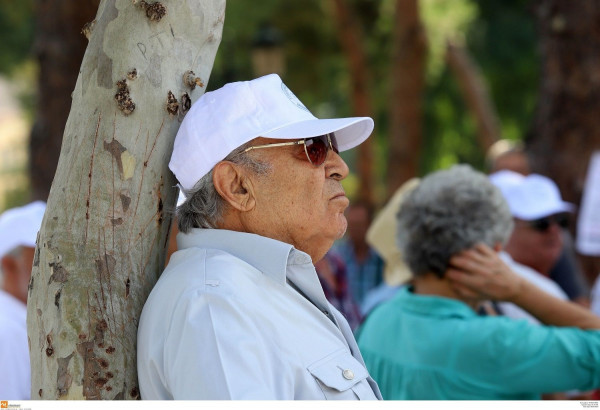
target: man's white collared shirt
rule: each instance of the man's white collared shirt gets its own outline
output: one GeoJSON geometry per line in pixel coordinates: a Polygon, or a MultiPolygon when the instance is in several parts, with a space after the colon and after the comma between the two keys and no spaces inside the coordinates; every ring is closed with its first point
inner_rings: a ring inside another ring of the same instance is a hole
{"type": "MultiPolygon", "coordinates": [[[[504,250],[499,253],[500,258],[516,273],[545,292],[553,296],[563,300],[568,300],[568,297],[556,282],[533,269],[517,262],[504,250]]],[[[514,304],[507,302],[498,303],[503,315],[515,319],[524,319],[533,324],[540,324],[539,320],[521,308],[514,304]]]]}
{"type": "Polygon", "coordinates": [[[288,244],[253,234],[211,229],[194,229],[190,234],[178,234],[178,252],[173,254],[167,267],[152,291],[143,309],[138,330],[138,374],[142,399],[381,399],[379,389],[367,371],[351,331],[345,319],[325,298],[310,257],[288,244]]]}

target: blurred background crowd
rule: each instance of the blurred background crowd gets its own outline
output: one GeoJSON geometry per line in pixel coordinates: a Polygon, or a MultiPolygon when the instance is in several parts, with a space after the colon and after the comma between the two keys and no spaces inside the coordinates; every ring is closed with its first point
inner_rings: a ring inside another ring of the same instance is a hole
{"type": "MultiPolygon", "coordinates": [[[[266,0],[251,2],[228,1],[223,35],[207,89],[273,72],[278,73],[315,115],[321,118],[358,115],[373,116],[376,126],[373,136],[357,149],[342,155],[352,170],[344,185],[352,204],[347,210],[348,232],[316,266],[327,298],[345,315],[357,333],[373,309],[396,295],[413,277],[397,246],[396,215],[405,194],[419,184],[418,179],[460,163],[489,175],[508,203],[515,226],[504,247],[503,261],[547,292],[590,309],[595,303],[592,290],[600,269],[600,251],[577,249],[577,231],[583,197],[594,181],[589,172],[593,152],[600,148],[600,60],[597,52],[600,41],[600,7],[595,1],[567,2],[553,0],[266,0]]],[[[88,42],[81,29],[94,18],[100,0],[0,0],[0,211],[48,198],[80,62],[88,42]]],[[[537,320],[516,307],[494,303],[481,307],[483,314],[537,320]]],[[[2,263],[6,289],[8,268],[2,263]]],[[[31,240],[15,245],[32,247],[31,240]]]]}

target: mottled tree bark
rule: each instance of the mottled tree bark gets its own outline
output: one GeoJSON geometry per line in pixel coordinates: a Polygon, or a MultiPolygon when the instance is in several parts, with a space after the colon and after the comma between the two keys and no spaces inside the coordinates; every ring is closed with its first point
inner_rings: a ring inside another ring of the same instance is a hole
{"type": "MultiPolygon", "coordinates": [[[[334,14],[338,28],[338,36],[349,65],[351,82],[353,115],[360,116],[373,116],[370,100],[368,81],[370,77],[368,68],[368,64],[363,42],[363,34],[361,26],[352,9],[348,4],[347,0],[333,0],[334,14]]],[[[357,147],[357,168],[359,181],[358,200],[369,204],[374,207],[375,203],[374,189],[373,138],[370,138],[357,147]]]]}
{"type": "Polygon", "coordinates": [[[164,211],[175,206],[176,196],[175,180],[167,167],[175,133],[190,104],[203,93],[221,36],[225,10],[225,0],[187,0],[152,3],[135,0],[102,0],[94,22],[85,29],[89,42],[73,93],[73,104],[66,124],[60,157],[37,244],[28,303],[28,328],[32,373],[32,399],[135,399],[139,397],[136,368],[136,339],[138,318],[146,298],[163,268],[171,216],[164,211]],[[196,75],[184,76],[190,70],[196,75]]]}
{"type": "MultiPolygon", "coordinates": [[[[564,199],[579,204],[580,202],[590,155],[595,150],[600,149],[600,66],[600,3],[595,0],[583,0],[576,3],[554,0],[536,0],[534,9],[538,25],[542,70],[539,96],[532,128],[526,142],[532,161],[532,169],[553,179],[560,188],[564,199]]],[[[586,271],[590,280],[594,278],[600,265],[596,264],[586,271]]]]}
{"type": "Polygon", "coordinates": [[[38,101],[35,122],[30,137],[30,156],[29,169],[32,199],[46,201],[48,196],[58,161],[65,123],[71,106],[71,94],[76,82],[81,61],[88,41],[81,32],[83,26],[93,19],[98,8],[99,0],[35,0],[36,32],[34,50],[39,66],[38,101]]]}
{"type": "Polygon", "coordinates": [[[420,19],[418,0],[397,0],[396,5],[394,30],[393,35],[393,52],[391,70],[390,119],[390,128],[388,161],[386,181],[387,194],[388,198],[406,181],[418,175],[419,160],[421,152],[423,129],[422,125],[423,111],[423,96],[425,73],[425,63],[427,48],[425,33],[420,19]]]}

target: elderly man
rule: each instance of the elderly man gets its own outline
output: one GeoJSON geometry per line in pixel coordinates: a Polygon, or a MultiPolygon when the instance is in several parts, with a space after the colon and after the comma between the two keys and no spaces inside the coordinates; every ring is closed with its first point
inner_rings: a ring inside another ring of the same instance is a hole
{"type": "MultiPolygon", "coordinates": [[[[557,186],[553,181],[546,177],[536,174],[525,176],[505,170],[490,175],[490,179],[501,191],[508,204],[514,220],[514,228],[501,256],[511,269],[546,292],[561,299],[568,299],[567,294],[549,276],[550,271],[558,260],[563,250],[562,230],[566,228],[568,223],[568,214],[573,211],[574,205],[563,201],[557,186]]],[[[535,318],[513,304],[503,302],[500,307],[503,314],[516,319],[526,319],[533,323],[540,323],[535,318]]]]}
{"type": "Polygon", "coordinates": [[[0,217],[0,263],[2,274],[2,288],[0,290],[0,361],[2,371],[0,371],[0,398],[14,400],[28,400],[30,396],[30,369],[26,322],[26,308],[28,289],[34,255],[37,234],[42,222],[45,209],[45,202],[37,201],[24,206],[7,210],[0,217]]]}
{"type": "Polygon", "coordinates": [[[340,183],[350,171],[337,152],[352,148],[366,139],[374,128],[371,118],[316,119],[275,74],[250,81],[229,84],[200,98],[187,114],[176,137],[170,164],[187,198],[177,211],[179,229],[178,248],[145,304],[138,329],[138,373],[142,398],[150,399],[380,399],[378,387],[368,373],[346,320],[326,300],[313,265],[347,229],[344,211],[349,202],[340,183]]]}

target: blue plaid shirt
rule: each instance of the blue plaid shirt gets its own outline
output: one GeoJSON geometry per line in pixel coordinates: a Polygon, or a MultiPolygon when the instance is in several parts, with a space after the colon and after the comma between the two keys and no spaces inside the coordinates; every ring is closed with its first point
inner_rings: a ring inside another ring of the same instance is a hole
{"type": "Polygon", "coordinates": [[[359,306],[362,304],[367,293],[383,282],[383,278],[384,260],[372,249],[370,248],[368,256],[362,263],[357,261],[355,255],[353,247],[350,241],[342,240],[334,246],[335,251],[340,255],[346,264],[349,289],[353,298],[359,306]]]}

